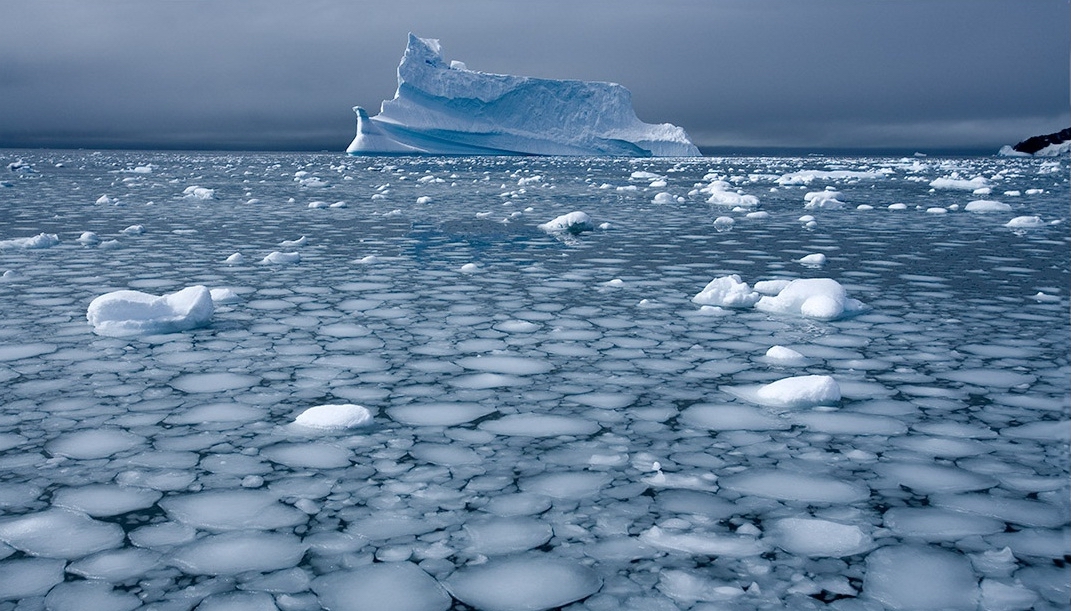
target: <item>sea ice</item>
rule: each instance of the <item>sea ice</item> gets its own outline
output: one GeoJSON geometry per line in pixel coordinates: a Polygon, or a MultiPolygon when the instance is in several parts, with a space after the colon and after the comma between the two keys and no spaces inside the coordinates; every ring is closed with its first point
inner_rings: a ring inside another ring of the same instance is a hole
{"type": "Polygon", "coordinates": [[[214,190],[194,185],[185,188],[183,192],[183,197],[188,199],[204,201],[214,199],[215,192],[214,190]]]}
{"type": "Polygon", "coordinates": [[[142,601],[134,594],[124,590],[113,588],[111,584],[92,580],[66,582],[58,585],[45,596],[45,607],[50,611],[131,611],[142,606],[142,601]]]}
{"type": "Polygon", "coordinates": [[[1012,210],[1011,206],[998,201],[986,200],[976,200],[968,203],[963,209],[968,212],[979,213],[1008,212],[1012,210]]]}
{"type": "Polygon", "coordinates": [[[253,529],[272,529],[292,527],[305,522],[308,516],[295,508],[281,503],[270,493],[257,490],[214,490],[166,497],[159,502],[160,507],[175,520],[198,528],[215,531],[229,531],[253,529]]]}
{"type": "Polygon", "coordinates": [[[786,366],[798,366],[806,364],[809,360],[806,356],[795,350],[779,345],[775,345],[768,349],[764,356],[767,362],[777,365],[786,366]]]}
{"type": "Polygon", "coordinates": [[[16,601],[45,595],[56,585],[64,581],[64,572],[65,562],[59,559],[39,558],[28,558],[10,559],[0,561],[0,601],[16,601]]]}
{"type": "Polygon", "coordinates": [[[546,223],[539,225],[538,228],[548,233],[565,233],[577,235],[586,231],[594,231],[594,226],[592,220],[587,214],[581,211],[577,211],[559,216],[546,223]]]}
{"type": "Polygon", "coordinates": [[[454,597],[466,604],[482,611],[543,611],[560,607],[589,596],[599,590],[603,581],[594,571],[587,567],[568,560],[534,555],[524,555],[491,560],[487,563],[463,567],[450,576],[445,582],[445,586],[454,597]]]}
{"type": "Polygon", "coordinates": [[[784,518],[773,521],[766,534],[778,547],[793,554],[812,557],[839,557],[857,555],[868,551],[874,547],[874,543],[870,536],[857,525],[846,524],[815,518],[784,518]]]}
{"type": "Polygon", "coordinates": [[[816,253],[814,254],[810,254],[803,257],[798,260],[801,264],[807,267],[819,268],[825,265],[827,259],[825,255],[821,253],[816,253]]]}
{"type": "Polygon", "coordinates": [[[323,606],[331,611],[445,611],[453,604],[450,596],[434,578],[410,562],[373,563],[355,569],[334,571],[313,580],[311,586],[323,606]]]}
{"type": "Polygon", "coordinates": [[[764,430],[783,430],[790,427],[790,423],[752,407],[733,404],[697,404],[686,409],[679,415],[679,420],[686,425],[695,428],[718,431],[745,430],[759,431],[764,430]]]}
{"type": "Polygon", "coordinates": [[[436,403],[416,403],[388,408],[387,413],[394,420],[401,423],[417,426],[453,426],[470,422],[488,415],[497,411],[494,407],[476,403],[450,402],[440,402],[436,403]]]}
{"type": "Polygon", "coordinates": [[[811,504],[832,504],[853,503],[870,497],[869,487],[859,483],[826,476],[804,474],[781,469],[753,469],[745,472],[719,478],[719,484],[722,488],[743,494],[794,502],[805,502],[811,504]]]}
{"type": "Polygon", "coordinates": [[[845,289],[836,281],[828,278],[795,279],[775,296],[764,296],[755,304],[756,308],[762,311],[781,314],[792,314],[825,321],[834,320],[862,312],[868,309],[862,302],[848,297],[845,289]]]}
{"type": "Polygon", "coordinates": [[[270,265],[287,265],[299,263],[301,259],[299,252],[286,252],[274,251],[264,257],[260,262],[261,264],[270,265]]]}
{"type": "Polygon", "coordinates": [[[266,572],[290,568],[296,566],[306,552],[306,547],[299,538],[291,534],[255,531],[242,531],[206,536],[177,549],[170,554],[169,560],[185,572],[194,575],[235,575],[251,571],[266,572]]]}
{"type": "Polygon", "coordinates": [[[79,430],[64,434],[52,440],[46,445],[46,449],[50,454],[80,460],[89,460],[109,457],[135,448],[145,443],[145,438],[122,429],[107,427],[93,429],[79,430]]]}
{"type": "Polygon", "coordinates": [[[479,428],[496,434],[529,437],[551,437],[565,435],[587,436],[598,432],[601,427],[597,422],[577,417],[543,414],[510,414],[494,420],[488,420],[480,423],[479,428]]]}
{"type": "Polygon", "coordinates": [[[59,237],[55,234],[40,233],[35,236],[26,238],[16,238],[0,240],[0,249],[14,248],[31,249],[41,249],[50,248],[60,243],[59,237]]]}
{"type": "Polygon", "coordinates": [[[209,288],[198,285],[174,293],[157,296],[137,291],[121,290],[99,296],[92,301],[87,310],[87,318],[97,334],[119,337],[144,334],[171,333],[205,326],[210,323],[213,312],[213,305],[209,288]]]}
{"type": "Polygon", "coordinates": [[[757,556],[768,551],[769,547],[765,542],[753,536],[711,532],[670,532],[655,525],[640,534],[639,539],[642,543],[658,549],[680,552],[693,555],[715,556],[731,558],[743,558],[757,556]]]}
{"type": "Polygon", "coordinates": [[[369,425],[372,420],[372,413],[368,408],[353,404],[328,404],[308,408],[295,418],[294,423],[301,426],[319,429],[348,429],[369,425]]]}
{"type": "Polygon", "coordinates": [[[97,552],[121,546],[125,538],[123,529],[117,524],[95,520],[83,513],[57,508],[0,520],[0,541],[29,555],[50,558],[76,559],[97,552]]]}
{"type": "Polygon", "coordinates": [[[692,298],[694,304],[736,308],[746,308],[754,306],[762,297],[758,292],[751,290],[750,286],[742,281],[739,275],[734,274],[727,276],[719,277],[710,281],[703,290],[692,298]]]}
{"type": "Polygon", "coordinates": [[[830,376],[822,375],[807,375],[784,378],[760,387],[755,391],[755,400],[762,404],[776,407],[789,408],[809,407],[819,405],[835,405],[841,401],[841,390],[835,379],[830,376]]]}
{"type": "Polygon", "coordinates": [[[463,528],[469,539],[469,549],[476,553],[486,555],[501,555],[521,552],[536,548],[548,542],[554,533],[551,525],[538,519],[526,517],[502,517],[490,519],[468,521],[463,528]]]}
{"type": "Polygon", "coordinates": [[[862,596],[876,601],[891,609],[902,610],[939,611],[972,610],[976,608],[979,596],[978,582],[966,556],[933,546],[895,545],[878,549],[867,556],[862,596]]]}
{"type": "Polygon", "coordinates": [[[104,517],[118,515],[153,506],[162,495],[158,491],[119,486],[112,484],[91,484],[85,486],[70,488],[61,488],[54,493],[52,502],[53,506],[81,511],[93,517],[104,517]]]}
{"type": "Polygon", "coordinates": [[[845,206],[844,202],[837,199],[842,196],[841,192],[832,189],[828,189],[823,191],[811,192],[806,193],[804,197],[805,202],[804,209],[839,209],[845,206]]]}
{"type": "Polygon", "coordinates": [[[1021,229],[1031,229],[1043,227],[1047,224],[1038,216],[1019,216],[1012,219],[1005,224],[1005,227],[1021,229]]]}

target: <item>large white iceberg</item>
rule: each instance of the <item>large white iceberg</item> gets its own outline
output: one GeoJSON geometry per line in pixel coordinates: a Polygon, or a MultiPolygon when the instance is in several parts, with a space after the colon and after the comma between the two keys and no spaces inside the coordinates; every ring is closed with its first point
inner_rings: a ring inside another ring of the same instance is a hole
{"type": "Polygon", "coordinates": [[[546,79],[469,71],[462,62],[447,62],[442,58],[439,40],[419,38],[411,34],[398,70],[398,88],[393,100],[384,101],[379,114],[371,118],[362,107],[353,108],[357,115],[357,133],[346,152],[355,155],[413,154],[484,155],[569,155],[659,157],[697,156],[701,155],[682,128],[669,124],[649,124],[641,122],[633,111],[629,89],[615,83],[546,79]]]}

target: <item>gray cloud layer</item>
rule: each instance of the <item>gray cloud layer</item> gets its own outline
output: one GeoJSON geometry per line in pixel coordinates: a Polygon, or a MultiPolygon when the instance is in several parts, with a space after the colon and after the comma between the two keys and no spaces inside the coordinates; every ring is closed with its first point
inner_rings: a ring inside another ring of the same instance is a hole
{"type": "Polygon", "coordinates": [[[1066,126],[1069,121],[1069,5],[1067,0],[693,0],[546,0],[524,3],[501,0],[394,0],[377,4],[330,1],[299,3],[270,0],[154,2],[50,0],[35,2],[0,0],[0,146],[252,148],[342,150],[352,136],[354,104],[374,109],[394,94],[396,69],[408,32],[441,39],[447,59],[460,59],[478,71],[620,82],[632,91],[637,112],[643,121],[681,124],[701,147],[868,147],[913,149],[992,148],[1066,126]]]}

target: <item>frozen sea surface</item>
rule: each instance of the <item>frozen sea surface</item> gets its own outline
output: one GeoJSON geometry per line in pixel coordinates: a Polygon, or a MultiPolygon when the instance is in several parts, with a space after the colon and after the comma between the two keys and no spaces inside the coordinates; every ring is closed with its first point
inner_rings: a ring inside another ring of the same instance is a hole
{"type": "Polygon", "coordinates": [[[717,158],[642,160],[523,158],[350,158],[340,155],[5,151],[0,196],[0,610],[461,610],[884,609],[1067,609],[1069,580],[1069,191],[1067,158],[717,158]],[[161,298],[192,287],[209,288],[214,303],[188,325],[159,324],[124,306],[128,335],[99,334],[86,318],[92,300],[123,289],[161,298]],[[762,308],[795,279],[818,279],[820,308],[762,308]],[[714,280],[732,276],[745,300],[692,300],[714,280]],[[541,226],[576,212],[588,220],[581,232],[545,232],[541,226]]]}

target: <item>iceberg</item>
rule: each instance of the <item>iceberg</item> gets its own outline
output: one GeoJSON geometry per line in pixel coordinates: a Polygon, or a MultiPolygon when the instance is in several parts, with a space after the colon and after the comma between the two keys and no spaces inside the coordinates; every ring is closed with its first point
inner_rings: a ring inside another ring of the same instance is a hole
{"type": "Polygon", "coordinates": [[[379,114],[371,118],[362,106],[353,107],[357,117],[356,135],[346,152],[352,155],[538,155],[664,157],[693,157],[701,154],[682,128],[669,124],[641,123],[632,107],[630,90],[615,83],[547,79],[470,71],[461,61],[445,62],[438,39],[422,39],[411,34],[397,72],[398,87],[394,98],[383,102],[379,114]]]}

